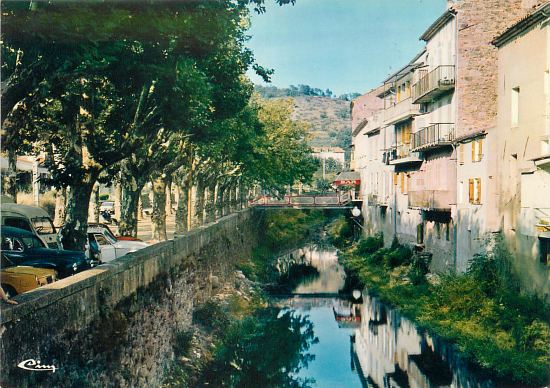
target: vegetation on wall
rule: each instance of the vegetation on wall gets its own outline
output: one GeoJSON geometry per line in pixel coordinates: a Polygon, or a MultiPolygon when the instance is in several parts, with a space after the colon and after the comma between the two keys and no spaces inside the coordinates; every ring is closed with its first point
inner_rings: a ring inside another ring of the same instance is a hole
{"type": "Polygon", "coordinates": [[[507,252],[499,244],[492,255],[477,255],[471,260],[469,270],[462,274],[448,274],[440,277],[429,273],[430,255],[414,253],[396,241],[390,248],[383,248],[382,236],[370,236],[347,248],[344,254],[346,269],[359,278],[369,291],[378,295],[385,301],[398,308],[407,316],[424,328],[456,344],[465,357],[480,367],[489,371],[499,378],[520,384],[545,385],[550,377],[550,308],[535,296],[522,294],[517,287],[518,283],[509,269],[507,252]]]}

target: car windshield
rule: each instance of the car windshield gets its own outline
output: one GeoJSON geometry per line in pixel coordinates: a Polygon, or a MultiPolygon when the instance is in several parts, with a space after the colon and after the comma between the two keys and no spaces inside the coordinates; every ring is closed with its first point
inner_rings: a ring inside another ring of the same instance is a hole
{"type": "Polygon", "coordinates": [[[39,217],[32,219],[32,220],[34,227],[38,234],[55,234],[56,232],[55,228],[50,218],[48,217],[39,217]]]}
{"type": "Polygon", "coordinates": [[[103,233],[106,237],[112,244],[115,244],[118,240],[112,233],[109,229],[105,228],[103,231],[103,233]]]}

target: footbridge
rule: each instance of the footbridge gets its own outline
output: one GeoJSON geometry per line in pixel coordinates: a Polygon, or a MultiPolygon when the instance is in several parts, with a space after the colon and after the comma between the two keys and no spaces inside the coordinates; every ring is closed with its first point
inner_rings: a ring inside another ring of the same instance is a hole
{"type": "Polygon", "coordinates": [[[252,206],[263,208],[294,208],[298,209],[309,208],[332,208],[336,209],[351,208],[354,206],[353,201],[353,197],[350,192],[345,192],[343,193],[313,194],[287,195],[281,198],[269,196],[262,196],[255,199],[250,202],[251,207],[252,206]]]}

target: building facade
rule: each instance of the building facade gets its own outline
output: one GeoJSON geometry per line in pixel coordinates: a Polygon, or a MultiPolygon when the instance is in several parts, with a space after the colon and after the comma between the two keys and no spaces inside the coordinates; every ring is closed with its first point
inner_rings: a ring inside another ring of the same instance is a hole
{"type": "Polygon", "coordinates": [[[498,161],[498,200],[499,220],[506,245],[513,254],[516,271],[520,276],[523,284],[529,284],[542,294],[550,295],[550,281],[548,267],[550,259],[550,25],[550,2],[507,30],[494,41],[498,51],[498,113],[496,157],[498,161]]]}
{"type": "MultiPolygon", "coordinates": [[[[528,208],[537,210],[520,210],[516,191],[520,180],[530,180],[521,173],[520,161],[513,159],[509,171],[513,178],[502,176],[508,168],[500,162],[504,141],[515,146],[525,145],[526,158],[542,158],[548,143],[549,101],[521,84],[538,85],[524,69],[538,70],[540,85],[548,83],[548,34],[545,29],[534,30],[522,37],[527,43],[514,45],[514,53],[507,42],[495,45],[491,43],[495,36],[529,15],[542,15],[541,1],[511,0],[504,3],[500,1],[459,0],[448,2],[447,10],[421,36],[426,48],[400,70],[387,78],[380,87],[359,98],[372,100],[376,97],[381,108],[369,113],[352,110],[355,149],[357,169],[362,171],[362,189],[367,199],[363,205],[367,232],[384,231],[386,245],[396,236],[400,242],[408,243],[433,254],[432,266],[435,271],[466,270],[470,259],[476,254],[485,252],[492,247],[507,221],[511,226],[515,219],[532,219],[540,230],[545,228],[547,203],[537,197],[528,208]],[[518,115],[503,120],[518,120],[536,134],[528,135],[530,142],[507,139],[509,127],[504,138],[500,115],[497,126],[497,110],[513,114],[514,110],[505,104],[518,104],[520,94],[522,98],[536,99],[538,103],[521,105],[518,115]],[[517,78],[515,89],[503,89],[511,76],[498,73],[499,62],[501,67],[508,66],[517,78]],[[529,119],[523,109],[533,110],[533,118],[529,119]],[[391,177],[389,188],[385,186],[386,173],[391,177]],[[509,209],[506,217],[502,215],[504,202],[509,209]],[[530,50],[536,51],[538,60],[533,61],[530,50]],[[502,192],[500,187],[502,179],[507,179],[502,192]],[[534,125],[535,115],[541,123],[534,125]],[[387,203],[378,199],[381,193],[387,203]],[[510,95],[502,100],[501,93],[510,95]],[[515,60],[521,57],[525,63],[515,60]]],[[[532,228],[526,245],[514,250],[546,257],[545,231],[534,237],[532,228]]],[[[522,188],[539,185],[547,178],[544,159],[529,162],[538,167],[532,174],[532,183],[525,183],[522,188]]]]}

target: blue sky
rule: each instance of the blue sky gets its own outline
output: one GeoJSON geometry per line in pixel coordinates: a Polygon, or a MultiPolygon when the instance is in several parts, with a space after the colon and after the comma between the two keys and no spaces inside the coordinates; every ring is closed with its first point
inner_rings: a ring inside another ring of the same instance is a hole
{"type": "MultiPolygon", "coordinates": [[[[446,0],[296,0],[296,6],[287,5],[280,7],[272,0],[266,0],[267,12],[260,15],[252,13],[249,33],[252,37],[248,44],[260,65],[275,70],[271,84],[280,87],[303,84],[322,89],[330,88],[336,95],[351,92],[364,92],[380,83],[387,75],[403,66],[421,50],[423,45],[419,37],[435,19],[441,15],[445,8],[446,0]]],[[[256,83],[263,84],[258,76],[250,72],[249,76],[256,83]]]]}

